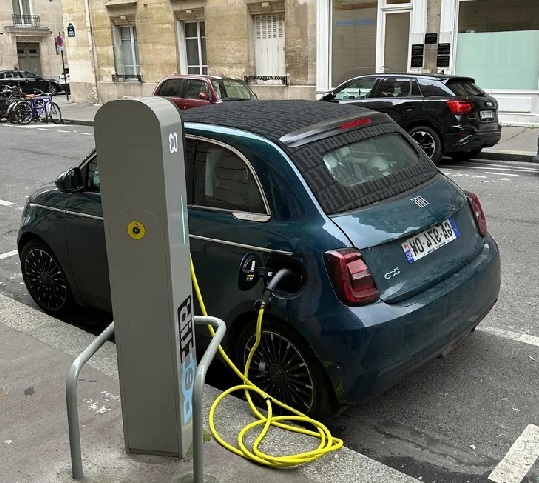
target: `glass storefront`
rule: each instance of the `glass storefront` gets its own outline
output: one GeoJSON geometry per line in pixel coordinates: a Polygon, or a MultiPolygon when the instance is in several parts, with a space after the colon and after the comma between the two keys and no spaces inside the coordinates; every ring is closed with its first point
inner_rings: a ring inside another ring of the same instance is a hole
{"type": "Polygon", "coordinates": [[[477,0],[461,2],[459,6],[457,48],[455,70],[456,74],[474,77],[478,85],[486,89],[512,89],[537,90],[539,75],[539,0],[477,0]]]}
{"type": "Polygon", "coordinates": [[[331,43],[332,63],[332,74],[331,83],[333,87],[348,79],[360,75],[370,74],[376,71],[376,36],[378,17],[378,2],[370,0],[333,0],[332,11],[332,39],[331,43]]]}

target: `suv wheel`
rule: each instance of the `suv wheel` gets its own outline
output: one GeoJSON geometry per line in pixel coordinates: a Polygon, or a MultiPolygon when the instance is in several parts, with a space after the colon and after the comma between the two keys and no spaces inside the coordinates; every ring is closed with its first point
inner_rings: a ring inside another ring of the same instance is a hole
{"type": "Polygon", "coordinates": [[[453,153],[451,154],[451,158],[456,161],[464,161],[469,160],[476,157],[481,153],[481,149],[476,149],[478,150],[474,150],[466,152],[461,152],[453,153]]]}
{"type": "Polygon", "coordinates": [[[57,95],[59,91],[59,86],[53,83],[51,83],[50,86],[50,94],[53,96],[57,95]]]}
{"type": "Polygon", "coordinates": [[[440,138],[437,132],[433,129],[427,126],[418,126],[413,128],[409,132],[410,136],[414,139],[432,161],[434,164],[438,164],[442,157],[442,146],[440,138]]]}

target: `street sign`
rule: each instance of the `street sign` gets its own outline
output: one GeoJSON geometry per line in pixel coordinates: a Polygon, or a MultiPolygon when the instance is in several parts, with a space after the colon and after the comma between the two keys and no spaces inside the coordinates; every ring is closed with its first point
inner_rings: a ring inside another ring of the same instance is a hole
{"type": "Polygon", "coordinates": [[[75,37],[75,29],[72,23],[69,23],[67,27],[67,31],[68,37],[75,37]]]}
{"type": "Polygon", "coordinates": [[[56,45],[59,47],[63,47],[63,38],[59,34],[56,38],[56,45]]]}

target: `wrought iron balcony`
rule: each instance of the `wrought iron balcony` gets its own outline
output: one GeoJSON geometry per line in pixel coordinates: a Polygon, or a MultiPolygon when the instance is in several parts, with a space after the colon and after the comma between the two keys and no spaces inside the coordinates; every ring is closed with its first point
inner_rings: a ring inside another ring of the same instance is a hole
{"type": "Polygon", "coordinates": [[[40,16],[36,15],[31,15],[13,14],[12,17],[13,25],[17,27],[29,27],[40,28],[40,16]]]}

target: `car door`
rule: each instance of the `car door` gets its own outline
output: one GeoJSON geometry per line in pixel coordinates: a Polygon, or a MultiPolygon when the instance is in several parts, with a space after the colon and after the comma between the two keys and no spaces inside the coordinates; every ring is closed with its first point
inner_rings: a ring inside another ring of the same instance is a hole
{"type": "Polygon", "coordinates": [[[373,95],[374,98],[371,104],[371,108],[377,111],[386,113],[392,117],[399,125],[404,125],[411,112],[417,109],[420,99],[420,92],[417,83],[414,79],[407,77],[388,77],[381,80],[377,85],[373,95]]]}
{"type": "Polygon", "coordinates": [[[270,210],[266,198],[254,169],[248,159],[235,149],[223,143],[208,139],[199,139],[196,152],[194,176],[193,202],[189,208],[190,247],[196,273],[208,313],[222,318],[228,322],[237,316],[233,309],[240,307],[241,312],[247,312],[253,309],[253,302],[259,294],[254,295],[252,291],[241,291],[238,287],[238,278],[241,262],[247,253],[257,253],[264,262],[270,228],[263,225],[270,220],[270,210]]]}
{"type": "Polygon", "coordinates": [[[341,104],[351,104],[363,107],[370,108],[373,101],[373,97],[372,95],[378,82],[377,77],[361,77],[349,81],[336,88],[329,96],[328,100],[341,104]]]}
{"type": "Polygon", "coordinates": [[[85,182],[85,187],[83,191],[72,194],[68,201],[66,209],[66,237],[69,254],[70,265],[77,292],[91,305],[106,310],[110,310],[110,289],[102,207],[101,201],[98,162],[95,152],[80,166],[85,182]]]}
{"type": "Polygon", "coordinates": [[[204,106],[210,104],[210,91],[208,83],[204,80],[200,79],[185,79],[184,85],[183,100],[181,109],[186,109],[204,106]]]}

